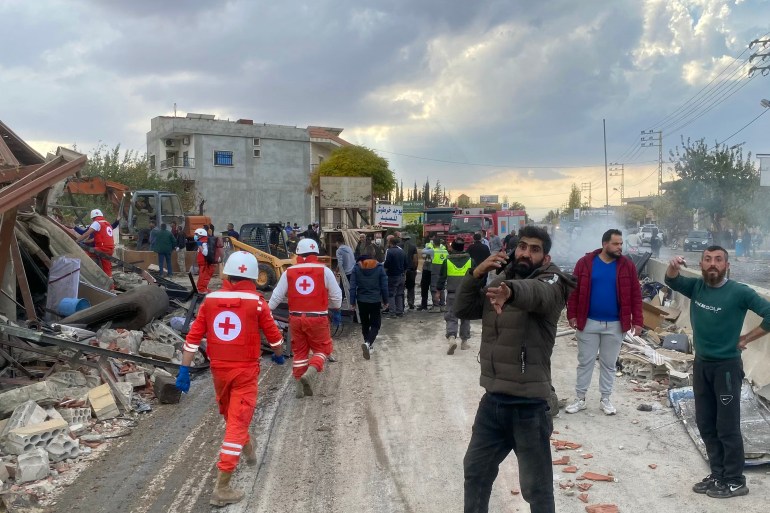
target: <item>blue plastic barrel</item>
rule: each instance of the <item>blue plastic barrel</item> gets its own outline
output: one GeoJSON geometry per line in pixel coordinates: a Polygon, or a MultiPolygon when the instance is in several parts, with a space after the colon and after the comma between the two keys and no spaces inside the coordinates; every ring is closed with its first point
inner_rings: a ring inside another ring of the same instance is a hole
{"type": "Polygon", "coordinates": [[[59,302],[57,310],[61,316],[66,317],[72,315],[76,312],[83,310],[91,306],[88,300],[84,298],[64,298],[59,302]]]}

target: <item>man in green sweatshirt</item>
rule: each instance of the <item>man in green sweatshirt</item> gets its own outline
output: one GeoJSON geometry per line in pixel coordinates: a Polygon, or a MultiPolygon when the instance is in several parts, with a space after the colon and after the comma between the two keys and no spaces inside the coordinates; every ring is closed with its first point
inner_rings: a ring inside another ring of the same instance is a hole
{"type": "Polygon", "coordinates": [[[729,267],[727,251],[719,246],[710,246],[702,253],[700,264],[702,278],[681,277],[679,270],[685,263],[684,257],[678,256],[670,260],[666,273],[665,283],[674,290],[690,298],[690,317],[693,330],[695,354],[693,381],[697,426],[706,447],[711,474],[693,486],[693,491],[715,498],[729,498],[749,494],[743,470],[745,458],[740,425],[740,402],[742,381],[744,376],[741,355],[747,344],[770,332],[770,303],[746,285],[727,279],[726,274],[729,267]],[[762,323],[745,335],[741,335],[743,323],[748,309],[763,318],[762,323]]]}

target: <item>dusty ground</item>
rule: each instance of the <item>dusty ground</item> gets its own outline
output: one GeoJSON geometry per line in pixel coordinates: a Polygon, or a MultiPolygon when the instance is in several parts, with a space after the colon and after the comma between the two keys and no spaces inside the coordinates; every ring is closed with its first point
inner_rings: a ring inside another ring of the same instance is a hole
{"type": "MultiPolygon", "coordinates": [[[[219,510],[230,512],[291,512],[420,513],[462,511],[462,461],[479,397],[477,354],[479,323],[473,323],[473,349],[446,356],[442,315],[431,313],[413,313],[400,320],[386,319],[370,362],[361,358],[358,325],[346,325],[344,334],[335,341],[338,362],[329,364],[319,383],[319,392],[314,398],[296,399],[289,381],[290,366],[279,367],[264,358],[258,411],[253,424],[260,460],[258,467],[241,466],[236,474],[235,485],[249,492],[247,502],[219,510]]],[[[690,485],[708,472],[706,464],[669,408],[659,413],[638,412],[636,405],[655,399],[651,393],[634,392],[628,377],[618,379],[614,400],[619,414],[609,418],[598,411],[597,370],[585,412],[555,418],[556,438],[583,444],[579,451],[554,451],[554,459],[568,453],[579,469],[614,474],[618,482],[594,484],[589,491],[589,503],[612,502],[623,512],[663,512],[765,511],[770,497],[770,478],[766,468],[747,470],[750,495],[724,502],[691,493],[690,485]],[[582,453],[594,454],[592,459],[582,459],[582,453]]],[[[134,434],[115,443],[59,496],[51,511],[114,512],[209,512],[208,497],[213,485],[214,463],[224,427],[215,410],[209,376],[196,379],[180,406],[162,406],[143,420],[134,434]]],[[[497,512],[529,511],[519,491],[516,461],[511,455],[503,464],[494,488],[490,510],[497,512]]],[[[553,366],[555,385],[561,398],[573,395],[576,349],[567,337],[558,339],[553,366]]],[[[586,506],[575,496],[566,495],[554,482],[559,512],[582,512],[586,506]]],[[[575,478],[554,466],[554,481],[575,478]]]]}

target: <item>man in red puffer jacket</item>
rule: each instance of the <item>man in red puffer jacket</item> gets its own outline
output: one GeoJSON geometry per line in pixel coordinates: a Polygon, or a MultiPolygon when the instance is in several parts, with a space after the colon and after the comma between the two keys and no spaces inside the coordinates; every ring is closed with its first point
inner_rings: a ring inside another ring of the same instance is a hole
{"type": "Polygon", "coordinates": [[[617,411],[610,401],[610,397],[614,382],[616,362],[620,352],[624,333],[632,329],[635,334],[641,334],[643,323],[641,292],[635,265],[630,258],[622,255],[622,231],[611,229],[605,232],[602,238],[602,248],[587,254],[577,262],[574,272],[578,284],[567,301],[567,314],[570,326],[577,330],[578,348],[578,360],[575,401],[567,406],[566,413],[574,413],[586,409],[585,396],[590,384],[595,360],[598,353],[600,362],[600,409],[607,415],[614,415],[617,411]]]}

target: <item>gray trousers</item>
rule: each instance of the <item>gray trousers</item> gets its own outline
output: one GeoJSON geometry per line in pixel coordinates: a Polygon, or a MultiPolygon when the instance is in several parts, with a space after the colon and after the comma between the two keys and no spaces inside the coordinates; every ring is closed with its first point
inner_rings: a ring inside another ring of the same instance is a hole
{"type": "Polygon", "coordinates": [[[584,331],[577,331],[578,349],[578,359],[576,389],[577,398],[584,398],[591,382],[592,375],[597,354],[599,355],[600,369],[599,387],[602,398],[609,398],[614,384],[617,360],[621,349],[623,334],[620,321],[607,322],[588,319],[584,331]]]}
{"type": "Polygon", "coordinates": [[[462,341],[470,338],[470,320],[466,319],[460,320],[455,315],[452,307],[455,297],[455,293],[447,293],[446,302],[446,311],[444,317],[446,324],[446,334],[449,336],[458,336],[458,323],[459,325],[459,335],[462,341]]]}
{"type": "Polygon", "coordinates": [[[388,276],[389,309],[391,313],[400,314],[404,314],[404,292],[405,278],[404,273],[400,275],[392,275],[388,276]]]}

